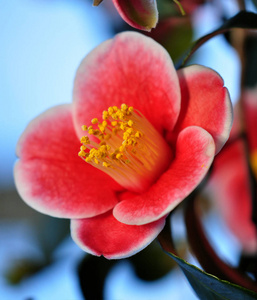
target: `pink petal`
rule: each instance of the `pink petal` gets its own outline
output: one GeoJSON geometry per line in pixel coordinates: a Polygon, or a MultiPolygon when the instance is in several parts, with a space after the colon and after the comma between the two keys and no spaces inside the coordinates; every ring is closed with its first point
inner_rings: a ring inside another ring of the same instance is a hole
{"type": "Polygon", "coordinates": [[[179,70],[178,72],[181,89],[181,112],[175,129],[173,138],[175,139],[177,133],[187,126],[195,125],[203,128],[211,134],[216,144],[216,153],[218,153],[228,138],[231,129],[233,116],[232,111],[232,107],[229,95],[227,89],[223,86],[224,84],[223,80],[214,70],[201,66],[195,65],[179,70]]]}
{"type": "Polygon", "coordinates": [[[149,31],[153,28],[155,28],[158,21],[158,12],[157,7],[156,0],[112,0],[115,6],[120,15],[124,20],[126,22],[133,27],[137,28],[137,29],[149,31]]]}
{"type": "Polygon", "coordinates": [[[250,181],[248,173],[248,168],[245,156],[243,141],[238,140],[229,145],[227,144],[215,159],[213,170],[211,174],[210,183],[208,184],[207,191],[211,192],[212,197],[215,203],[218,207],[218,211],[224,219],[228,226],[241,243],[245,252],[253,253],[257,251],[257,240],[255,227],[251,219],[252,204],[251,197],[250,181]]]}
{"type": "Polygon", "coordinates": [[[81,130],[81,125],[88,125],[94,117],[102,119],[102,111],[113,105],[119,106],[123,103],[133,106],[141,112],[155,127],[159,131],[168,130],[172,130],[177,120],[180,108],[180,92],[178,78],[172,62],[167,52],[160,45],[149,38],[138,33],[130,32],[125,32],[117,35],[113,40],[106,41],[90,53],[82,62],[77,72],[74,85],[74,119],[77,133],[80,138],[84,134],[81,130]]]}
{"type": "Polygon", "coordinates": [[[137,225],[145,224],[154,221],[167,214],[172,210],[187,196],[192,192],[201,181],[207,172],[212,162],[214,156],[215,148],[213,139],[210,134],[200,127],[192,126],[185,129],[179,134],[176,147],[175,158],[169,168],[151,188],[145,193],[138,195],[127,193],[120,197],[124,200],[116,205],[114,209],[114,215],[117,220],[126,224],[137,225]]]}
{"type": "Polygon", "coordinates": [[[98,256],[102,255],[109,259],[115,259],[128,257],[140,251],[153,241],[161,231],[165,224],[165,218],[164,218],[152,223],[140,226],[127,225],[119,222],[114,218],[111,211],[106,213],[92,218],[72,220],[71,225],[71,235],[75,242],[85,251],[98,256]]]}
{"type": "Polygon", "coordinates": [[[117,198],[114,191],[120,188],[110,177],[87,164],[82,159],[78,157],[79,146],[81,145],[75,133],[72,121],[70,105],[63,105],[50,109],[35,119],[30,123],[18,142],[17,154],[21,158],[15,165],[15,179],[17,188],[21,196],[25,202],[35,209],[41,212],[52,216],[68,218],[87,217],[102,213],[112,208],[117,202],[117,198]]]}

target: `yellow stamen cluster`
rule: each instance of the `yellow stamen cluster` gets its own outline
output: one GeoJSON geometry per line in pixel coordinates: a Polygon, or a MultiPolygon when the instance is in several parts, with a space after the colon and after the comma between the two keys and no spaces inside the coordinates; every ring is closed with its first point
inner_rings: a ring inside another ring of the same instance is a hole
{"type": "MultiPolygon", "coordinates": [[[[167,148],[166,143],[159,134],[141,113],[132,107],[128,107],[126,104],[122,104],[120,108],[113,106],[102,112],[102,119],[101,123],[97,118],[91,120],[92,125],[89,126],[83,125],[81,129],[87,133],[81,139],[82,145],[78,154],[83,160],[97,168],[107,173],[122,185],[127,187],[133,185],[139,186],[143,181],[149,182],[153,180],[153,171],[158,163],[160,154],[159,147],[165,143],[165,149],[167,148]]],[[[141,188],[137,187],[133,189],[139,191],[141,188]]],[[[170,153],[170,149],[165,152],[170,153]]],[[[142,184],[145,186],[148,184],[142,184]]]]}

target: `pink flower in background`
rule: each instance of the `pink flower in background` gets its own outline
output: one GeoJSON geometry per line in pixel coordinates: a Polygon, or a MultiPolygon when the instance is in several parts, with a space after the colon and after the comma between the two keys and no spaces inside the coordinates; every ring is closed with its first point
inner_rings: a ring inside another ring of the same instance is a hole
{"type": "MultiPolygon", "coordinates": [[[[219,212],[232,232],[240,242],[245,253],[256,253],[257,249],[257,238],[255,226],[251,219],[252,215],[252,199],[250,182],[249,167],[247,161],[246,147],[240,134],[241,132],[238,106],[236,107],[235,118],[229,141],[218,156],[216,157],[210,183],[207,187],[217,207],[219,212]]],[[[249,152],[251,165],[254,175],[257,180],[257,137],[256,133],[257,123],[257,89],[253,90],[247,90],[243,92],[243,115],[246,125],[246,131],[249,144],[249,152]]]]}
{"type": "MultiPolygon", "coordinates": [[[[121,17],[131,26],[138,29],[142,30],[149,31],[153,28],[155,28],[158,21],[158,13],[156,0],[113,0],[113,3],[121,17]]],[[[94,5],[97,6],[104,0],[94,0],[94,5]]]]}
{"type": "Polygon", "coordinates": [[[82,62],[77,72],[74,85],[73,104],[53,107],[39,116],[30,123],[18,142],[17,153],[19,159],[15,167],[15,179],[18,191],[25,202],[38,211],[52,216],[71,219],[71,234],[76,243],[87,252],[109,258],[123,258],[134,254],[148,245],[160,232],[163,228],[166,216],[198,185],[208,170],[216,153],[220,150],[228,137],[232,122],[232,112],[230,99],[221,77],[211,69],[196,65],[176,71],[168,54],[160,45],[149,38],[137,33],[125,32],[103,43],[91,52],[82,62]]]}

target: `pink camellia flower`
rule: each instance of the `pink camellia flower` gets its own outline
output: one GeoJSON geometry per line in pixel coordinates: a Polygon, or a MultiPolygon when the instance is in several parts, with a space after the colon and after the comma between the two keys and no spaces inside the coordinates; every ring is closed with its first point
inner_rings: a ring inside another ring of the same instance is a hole
{"type": "Polygon", "coordinates": [[[20,159],[15,165],[15,179],[18,190],[24,201],[37,210],[52,216],[71,219],[71,234],[76,243],[87,252],[97,255],[103,255],[107,258],[123,258],[134,254],[148,245],[160,232],[163,228],[166,216],[198,185],[207,172],[215,154],[219,151],[227,139],[230,131],[232,120],[232,112],[230,99],[221,77],[211,69],[196,65],[176,71],[166,50],[150,38],[138,33],[124,32],[98,46],[83,60],[77,72],[74,85],[73,103],[52,108],[42,114],[30,123],[18,142],[17,153],[20,159]]]}
{"type": "MultiPolygon", "coordinates": [[[[155,28],[158,21],[158,13],[156,0],[113,0],[113,3],[121,17],[131,26],[138,29],[142,30],[149,31],[153,28],[155,28]]],[[[97,6],[104,0],[94,0],[94,5],[97,6]]]]}
{"type": "MultiPolygon", "coordinates": [[[[229,228],[241,244],[243,252],[250,254],[257,252],[257,240],[256,229],[252,219],[252,200],[251,189],[257,187],[251,187],[250,182],[249,167],[247,161],[246,147],[244,143],[243,138],[240,134],[241,132],[239,107],[237,105],[235,113],[235,120],[232,129],[229,141],[216,158],[214,164],[213,171],[207,189],[212,197],[221,215],[229,228]]],[[[243,115],[246,125],[247,138],[249,143],[249,153],[252,170],[257,180],[257,137],[256,133],[257,123],[257,89],[253,90],[245,90],[243,94],[243,111],[243,115]]]]}

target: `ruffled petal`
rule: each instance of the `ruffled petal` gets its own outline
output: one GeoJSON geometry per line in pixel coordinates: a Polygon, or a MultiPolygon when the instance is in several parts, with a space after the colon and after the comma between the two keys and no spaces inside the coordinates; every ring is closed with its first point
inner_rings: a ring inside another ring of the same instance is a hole
{"type": "Polygon", "coordinates": [[[137,225],[145,224],[156,220],[170,212],[173,209],[187,196],[192,192],[201,181],[207,172],[213,160],[215,149],[213,138],[208,132],[201,128],[196,126],[191,126],[183,130],[178,137],[176,147],[175,157],[169,168],[151,188],[145,193],[137,195],[130,193],[126,193],[121,196],[123,200],[114,207],[114,215],[117,220],[126,224],[137,225]]]}
{"type": "Polygon", "coordinates": [[[221,215],[230,229],[240,242],[245,252],[256,253],[257,249],[257,243],[256,230],[254,224],[251,219],[252,206],[250,181],[248,173],[248,169],[243,142],[238,140],[230,144],[227,144],[221,152],[216,158],[213,165],[213,169],[211,175],[206,191],[209,192],[215,204],[218,208],[218,211],[221,215]]]}
{"type": "Polygon", "coordinates": [[[79,138],[82,136],[81,125],[88,125],[93,118],[102,118],[102,110],[106,110],[109,106],[119,106],[123,103],[133,106],[141,112],[155,127],[161,133],[165,130],[172,130],[177,120],[180,108],[180,89],[177,74],[169,55],[163,47],[149,38],[141,34],[132,32],[125,32],[117,35],[113,40],[107,41],[103,43],[90,53],[82,62],[77,72],[74,85],[74,103],[73,108],[75,126],[79,138]]]}
{"type": "Polygon", "coordinates": [[[127,225],[119,222],[113,216],[111,211],[106,213],[92,218],[71,220],[71,234],[74,241],[85,251],[98,256],[102,255],[109,259],[114,259],[125,258],[135,254],[144,248],[154,240],[164,227],[165,223],[165,217],[155,222],[140,226],[127,225]]]}
{"type": "Polygon", "coordinates": [[[104,212],[112,208],[117,202],[116,191],[121,187],[104,173],[99,171],[86,163],[82,159],[78,157],[78,152],[81,144],[76,135],[73,126],[70,105],[63,105],[50,109],[32,121],[28,126],[18,142],[17,149],[17,154],[21,159],[16,163],[14,172],[17,189],[24,201],[33,208],[48,215],[65,218],[90,217],[104,212]]]}
{"type": "Polygon", "coordinates": [[[120,15],[124,20],[126,22],[131,26],[138,29],[142,30],[149,31],[153,28],[155,28],[158,21],[158,13],[156,0],[112,0],[115,6],[120,15]]]}
{"type": "Polygon", "coordinates": [[[216,155],[228,139],[232,124],[233,118],[233,111],[232,106],[228,92],[224,85],[223,79],[213,70],[199,65],[194,65],[189,67],[181,69],[178,72],[181,90],[181,112],[176,126],[172,138],[175,139],[177,134],[183,129],[188,126],[192,126],[193,125],[202,127],[210,133],[215,141],[216,149],[216,155]]]}

